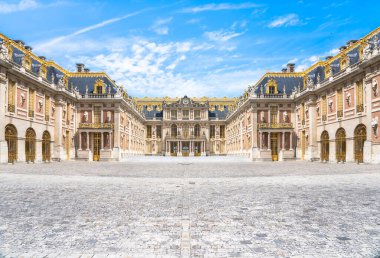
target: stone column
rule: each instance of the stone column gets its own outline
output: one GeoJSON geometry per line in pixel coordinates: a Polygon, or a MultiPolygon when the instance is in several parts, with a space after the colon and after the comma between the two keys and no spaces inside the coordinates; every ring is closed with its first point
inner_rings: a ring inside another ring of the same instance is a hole
{"type": "Polygon", "coordinates": [[[104,133],[103,132],[99,135],[101,135],[101,150],[105,149],[104,148],[104,140],[103,135],[104,133]]]}
{"type": "Polygon", "coordinates": [[[293,150],[293,132],[290,132],[289,135],[289,149],[292,150],[293,150]]]}
{"type": "Polygon", "coordinates": [[[120,111],[118,108],[115,112],[114,117],[114,148],[119,148],[120,144],[120,111]]]}
{"type": "Polygon", "coordinates": [[[90,134],[88,131],[86,134],[86,150],[90,150],[90,143],[89,145],[90,141],[90,134]]]}
{"type": "Polygon", "coordinates": [[[5,68],[0,67],[0,119],[0,163],[7,163],[8,161],[8,148],[7,143],[5,139],[5,128],[6,124],[5,120],[6,106],[6,102],[2,102],[7,99],[6,98],[6,90],[7,84],[6,73],[5,68]]]}
{"type": "Polygon", "coordinates": [[[309,109],[309,144],[308,149],[309,155],[308,155],[310,162],[319,158],[318,152],[317,135],[317,122],[316,107],[316,103],[317,97],[313,95],[314,96],[311,96],[308,103],[309,109]]]}
{"type": "Polygon", "coordinates": [[[82,132],[80,132],[79,135],[79,146],[78,150],[82,150],[82,132]]]}
{"type": "Polygon", "coordinates": [[[62,137],[63,131],[62,132],[63,126],[63,116],[62,118],[63,112],[63,108],[66,104],[63,100],[61,95],[58,95],[55,100],[55,123],[54,138],[55,142],[54,149],[54,159],[61,160],[65,160],[66,158],[66,154],[63,141],[63,135],[62,137]]]}
{"type": "Polygon", "coordinates": [[[285,150],[285,132],[282,132],[282,150],[285,150]]]}

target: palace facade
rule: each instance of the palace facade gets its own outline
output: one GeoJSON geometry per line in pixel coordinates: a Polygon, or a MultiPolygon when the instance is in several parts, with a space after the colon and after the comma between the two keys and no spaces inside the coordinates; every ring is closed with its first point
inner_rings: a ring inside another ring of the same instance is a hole
{"type": "Polygon", "coordinates": [[[67,71],[55,63],[33,53],[31,47],[27,46],[20,40],[11,40],[0,33],[0,163],[37,162],[56,160],[87,160],[91,161],[108,160],[121,161],[131,155],[199,156],[222,155],[244,155],[255,161],[282,161],[294,159],[327,162],[356,162],[380,163],[380,143],[378,133],[378,123],[380,116],[380,27],[359,40],[351,40],[341,47],[337,55],[329,56],[302,72],[295,72],[295,64],[289,64],[280,72],[268,72],[254,85],[248,87],[240,98],[190,98],[186,96],[179,98],[131,98],[123,87],[119,86],[105,72],[91,72],[82,64],[77,64],[77,72],[67,71]]]}

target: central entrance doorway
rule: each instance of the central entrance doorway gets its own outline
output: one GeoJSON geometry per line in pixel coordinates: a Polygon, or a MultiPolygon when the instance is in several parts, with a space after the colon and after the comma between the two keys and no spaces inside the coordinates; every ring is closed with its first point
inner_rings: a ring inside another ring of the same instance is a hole
{"type": "Polygon", "coordinates": [[[177,156],[178,145],[177,142],[170,142],[170,155],[173,156],[177,156]]]}
{"type": "Polygon", "coordinates": [[[101,140],[101,133],[93,133],[93,161],[98,161],[100,160],[100,156],[101,140]]]}
{"type": "Polygon", "coordinates": [[[201,142],[194,142],[194,156],[201,156],[201,142]]]}
{"type": "Polygon", "coordinates": [[[189,144],[190,146],[189,142],[182,142],[182,156],[187,157],[189,156],[189,150],[190,152],[189,148],[189,144]]]}
{"type": "Polygon", "coordinates": [[[271,133],[271,136],[270,141],[271,145],[270,147],[271,149],[272,161],[278,161],[278,133],[271,133]]]}

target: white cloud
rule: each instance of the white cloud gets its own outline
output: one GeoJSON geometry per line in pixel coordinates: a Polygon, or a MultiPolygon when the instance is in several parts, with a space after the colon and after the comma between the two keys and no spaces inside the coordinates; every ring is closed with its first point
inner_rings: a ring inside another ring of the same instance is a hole
{"type": "Polygon", "coordinates": [[[285,27],[301,25],[303,24],[299,18],[297,14],[287,14],[289,15],[279,17],[274,20],[268,24],[268,27],[272,28],[281,27],[285,27]]]}
{"type": "Polygon", "coordinates": [[[215,41],[224,42],[236,37],[243,35],[245,33],[240,33],[232,31],[220,30],[216,31],[212,31],[206,32],[203,34],[210,40],[215,41]]]}
{"type": "Polygon", "coordinates": [[[337,55],[335,54],[339,53],[339,49],[335,48],[337,49],[332,49],[326,53],[329,55],[337,55]]]}
{"type": "Polygon", "coordinates": [[[65,41],[71,38],[85,33],[108,25],[128,18],[135,16],[143,12],[144,11],[139,11],[131,13],[130,13],[123,16],[110,19],[104,21],[84,28],[67,35],[60,36],[52,39],[46,42],[40,44],[36,46],[35,51],[41,50],[48,50],[51,48],[57,49],[56,46],[59,42],[65,41]]]}
{"type": "Polygon", "coordinates": [[[169,33],[169,29],[167,25],[168,24],[172,21],[172,17],[165,19],[159,19],[155,21],[151,29],[159,35],[167,35],[169,33]]]}
{"type": "Polygon", "coordinates": [[[188,8],[183,9],[179,12],[188,13],[196,13],[208,11],[212,11],[231,10],[251,9],[254,8],[261,6],[260,5],[253,3],[243,3],[239,4],[223,3],[218,4],[212,3],[211,4],[207,4],[205,5],[188,8]]]}
{"type": "Polygon", "coordinates": [[[34,9],[39,7],[39,4],[34,0],[21,0],[20,2],[16,3],[14,3],[0,2],[0,13],[12,13],[27,10],[34,9]]]}

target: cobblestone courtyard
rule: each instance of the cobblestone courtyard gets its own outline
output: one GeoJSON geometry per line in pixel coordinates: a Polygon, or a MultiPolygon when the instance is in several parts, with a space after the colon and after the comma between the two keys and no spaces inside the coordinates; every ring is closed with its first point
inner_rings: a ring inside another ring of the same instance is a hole
{"type": "Polygon", "coordinates": [[[30,164],[0,165],[0,257],[210,257],[375,257],[380,254],[380,165],[328,164],[299,162],[271,163],[253,163],[242,160],[235,161],[212,159],[168,159],[146,158],[134,162],[118,163],[104,163],[68,162],[45,164],[30,164]]]}

